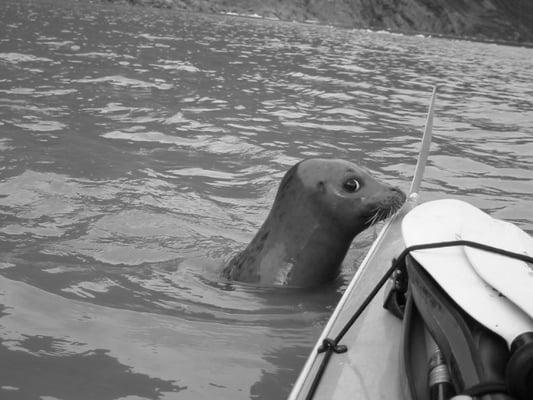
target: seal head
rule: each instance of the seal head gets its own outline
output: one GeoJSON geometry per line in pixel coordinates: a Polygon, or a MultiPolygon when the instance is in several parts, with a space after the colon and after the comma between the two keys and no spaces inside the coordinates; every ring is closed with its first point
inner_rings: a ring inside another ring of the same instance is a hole
{"type": "Polygon", "coordinates": [[[399,189],[378,181],[364,169],[348,161],[337,159],[317,159],[304,160],[291,168],[285,175],[281,182],[270,213],[256,235],[244,251],[234,257],[224,269],[222,274],[229,279],[258,283],[262,285],[285,285],[303,287],[315,286],[332,279],[337,275],[341,264],[352,241],[356,235],[371,225],[391,215],[400,208],[405,200],[405,194],[399,189]]]}

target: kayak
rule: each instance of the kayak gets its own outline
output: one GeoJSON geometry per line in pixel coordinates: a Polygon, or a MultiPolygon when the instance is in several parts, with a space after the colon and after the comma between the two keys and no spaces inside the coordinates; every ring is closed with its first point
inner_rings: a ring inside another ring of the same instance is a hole
{"type": "Polygon", "coordinates": [[[468,203],[450,198],[419,204],[417,193],[428,152],[428,126],[431,127],[432,109],[430,105],[423,143],[408,200],[402,208],[383,228],[339,302],[313,349],[290,394],[289,400],[312,399],[347,399],[462,400],[471,399],[494,400],[533,400],[533,238],[514,225],[493,218],[468,203]]]}
{"type": "Polygon", "coordinates": [[[368,254],[374,254],[370,262],[363,262],[323,332],[294,387],[289,399],[402,399],[409,400],[436,399],[531,400],[533,394],[533,238],[512,224],[494,219],[468,203],[451,199],[438,200],[418,205],[412,197],[376,241],[368,254]]]}

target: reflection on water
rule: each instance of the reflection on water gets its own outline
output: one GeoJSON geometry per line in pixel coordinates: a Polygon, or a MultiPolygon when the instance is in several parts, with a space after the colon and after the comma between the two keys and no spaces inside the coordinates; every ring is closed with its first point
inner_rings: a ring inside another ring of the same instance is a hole
{"type": "Polygon", "coordinates": [[[115,399],[133,395],[143,398],[158,398],[162,392],[178,392],[187,388],[155,378],[133,372],[130,367],[120,364],[115,358],[109,356],[106,350],[100,349],[93,350],[78,354],[58,354],[58,350],[63,344],[61,340],[39,335],[31,337],[25,337],[19,344],[22,349],[12,348],[0,342],[0,356],[4,365],[9,365],[9,369],[2,376],[4,382],[10,382],[10,385],[2,388],[7,397],[16,397],[30,399],[51,395],[55,398],[115,399]],[[34,350],[29,353],[28,349],[34,350]],[[59,380],[62,384],[58,385],[59,380]]]}
{"type": "Polygon", "coordinates": [[[3,398],[126,398],[195,399],[282,398],[287,394],[314,341],[375,233],[367,232],[356,240],[338,281],[318,291],[258,288],[220,281],[219,267],[249,241],[268,212],[279,181],[290,165],[307,156],[338,157],[356,161],[391,183],[407,188],[414,165],[431,85],[440,84],[433,151],[423,186],[425,199],[452,197],[467,200],[498,217],[510,220],[532,233],[533,89],[532,49],[393,35],[221,16],[205,16],[97,3],[89,6],[76,1],[50,0],[39,2],[7,0],[0,15],[0,91],[0,288],[0,391],[3,398]]]}

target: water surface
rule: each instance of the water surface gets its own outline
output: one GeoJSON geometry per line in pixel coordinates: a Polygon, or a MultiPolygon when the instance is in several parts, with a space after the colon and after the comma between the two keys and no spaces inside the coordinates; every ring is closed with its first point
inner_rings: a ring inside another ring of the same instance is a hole
{"type": "Polygon", "coordinates": [[[225,282],[219,278],[220,267],[249,241],[266,216],[283,173],[298,160],[314,156],[348,158],[370,169],[378,177],[408,190],[432,84],[441,85],[437,102],[433,151],[422,188],[424,200],[447,197],[464,199],[497,217],[509,220],[531,233],[533,201],[533,49],[395,35],[223,16],[195,15],[94,2],[6,0],[0,13],[0,394],[5,399],[278,399],[286,397],[313,343],[376,233],[370,230],[357,239],[336,282],[318,290],[270,289],[225,282]]]}

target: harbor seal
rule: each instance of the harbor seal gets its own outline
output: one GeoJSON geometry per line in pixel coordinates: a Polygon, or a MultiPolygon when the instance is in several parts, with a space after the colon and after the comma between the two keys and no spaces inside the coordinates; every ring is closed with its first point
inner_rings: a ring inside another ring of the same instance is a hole
{"type": "Polygon", "coordinates": [[[404,203],[406,196],[401,190],[381,182],[373,177],[364,169],[348,161],[337,159],[322,159],[317,158],[303,160],[291,168],[282,179],[270,213],[257,233],[245,250],[234,257],[223,270],[224,277],[228,279],[256,283],[263,285],[277,285],[301,287],[315,286],[332,279],[337,275],[342,262],[354,237],[369,226],[393,214],[404,203]]]}

